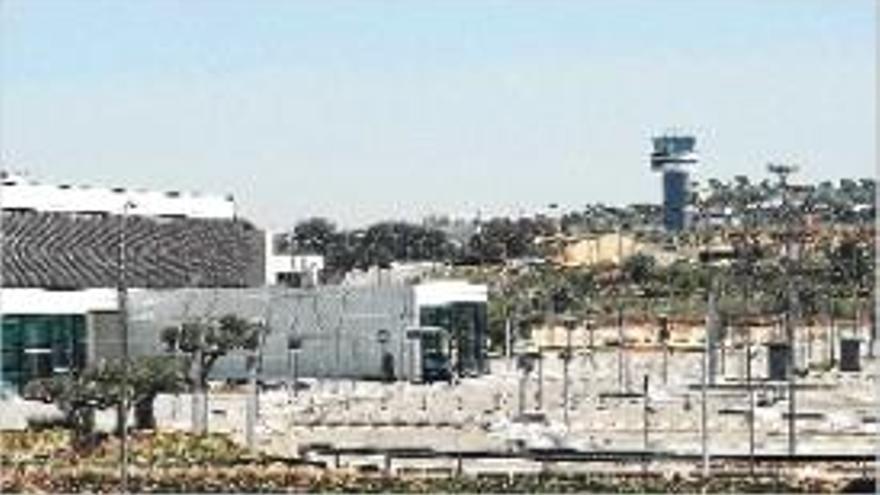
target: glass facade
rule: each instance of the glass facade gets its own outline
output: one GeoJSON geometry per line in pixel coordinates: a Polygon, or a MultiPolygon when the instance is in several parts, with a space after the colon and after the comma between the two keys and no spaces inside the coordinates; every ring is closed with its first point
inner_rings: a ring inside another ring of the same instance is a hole
{"type": "Polygon", "coordinates": [[[453,372],[460,376],[478,374],[486,372],[485,353],[485,345],[487,320],[485,303],[463,302],[457,302],[440,306],[420,306],[420,325],[442,327],[448,331],[448,339],[436,338],[422,341],[423,358],[435,359],[443,355],[451,363],[453,372]],[[439,348],[444,340],[447,342],[447,349],[439,348]]]}
{"type": "Polygon", "coordinates": [[[5,386],[11,386],[20,390],[33,378],[44,377],[82,367],[86,361],[86,324],[84,315],[13,315],[3,315],[2,324],[2,381],[5,386]]]}

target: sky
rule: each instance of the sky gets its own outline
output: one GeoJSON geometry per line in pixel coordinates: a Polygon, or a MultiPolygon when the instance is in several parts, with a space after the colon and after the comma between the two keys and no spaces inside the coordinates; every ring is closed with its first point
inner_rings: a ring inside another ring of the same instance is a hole
{"type": "Polygon", "coordinates": [[[234,194],[243,214],[266,228],[286,228],[310,216],[326,216],[347,227],[385,219],[416,220],[431,213],[459,216],[545,213],[550,202],[571,210],[593,202],[619,204],[660,201],[660,178],[648,168],[651,136],[675,130],[696,134],[701,159],[696,176],[730,178],[741,173],[762,180],[767,161],[799,163],[801,181],[876,176],[876,9],[872,0],[462,0],[384,1],[362,0],[0,0],[0,157],[5,168],[23,170],[41,181],[234,194]]]}

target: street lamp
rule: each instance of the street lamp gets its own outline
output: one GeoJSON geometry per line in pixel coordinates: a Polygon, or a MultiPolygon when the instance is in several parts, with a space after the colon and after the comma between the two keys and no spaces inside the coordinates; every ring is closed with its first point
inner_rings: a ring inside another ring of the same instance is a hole
{"type": "Polygon", "coordinates": [[[615,302],[617,314],[618,345],[617,356],[618,386],[620,392],[629,391],[628,366],[626,351],[626,339],[624,325],[623,303],[621,299],[622,286],[625,281],[623,279],[623,245],[622,236],[624,225],[618,223],[617,228],[617,255],[618,271],[615,281],[615,302]]]}
{"type": "Polygon", "coordinates": [[[793,223],[799,220],[795,215],[795,210],[792,204],[789,192],[788,176],[798,171],[798,167],[794,165],[772,163],[767,165],[768,171],[777,176],[780,189],[785,242],[784,247],[784,255],[786,278],[786,306],[784,315],[784,327],[788,351],[787,361],[788,375],[788,455],[795,456],[797,443],[796,434],[796,399],[795,346],[796,342],[792,311],[797,304],[796,289],[793,282],[792,264],[796,262],[799,253],[793,253],[792,239],[796,234],[793,228],[793,223]]]}
{"type": "Polygon", "coordinates": [[[658,336],[662,346],[662,377],[664,386],[668,384],[668,368],[669,346],[670,333],[669,326],[669,320],[668,315],[662,314],[659,318],[659,334],[658,336]]]}
{"type": "Polygon", "coordinates": [[[596,351],[595,346],[595,333],[596,321],[593,314],[589,313],[587,316],[586,324],[586,330],[588,333],[588,341],[590,364],[592,370],[595,371],[596,364],[595,355],[596,351]]]}
{"type": "Polygon", "coordinates": [[[569,394],[570,382],[569,367],[572,356],[572,350],[571,335],[577,322],[575,318],[567,315],[563,318],[563,322],[566,332],[566,347],[562,354],[564,368],[563,373],[563,416],[566,427],[569,427],[569,394]]]}
{"type": "Polygon", "coordinates": [[[646,374],[643,377],[643,409],[642,413],[643,417],[643,450],[644,458],[643,471],[647,472],[649,461],[649,434],[650,422],[649,415],[653,412],[650,403],[649,376],[650,375],[646,374]]]}
{"type": "Polygon", "coordinates": [[[121,471],[121,491],[125,494],[128,490],[128,470],[129,458],[127,421],[129,396],[129,361],[127,287],[126,258],[127,241],[126,235],[129,210],[136,208],[136,204],[127,199],[122,207],[122,211],[119,219],[118,248],[117,295],[118,299],[122,354],[122,383],[121,398],[118,411],[121,439],[120,443],[121,471]]]}
{"type": "MultiPolygon", "coordinates": [[[[5,267],[3,265],[5,243],[5,239],[3,221],[3,191],[7,177],[7,174],[4,170],[0,169],[0,343],[2,343],[3,315],[3,310],[2,299],[4,282],[3,277],[5,267]]],[[[2,372],[2,367],[0,367],[0,387],[3,387],[2,372]]]]}
{"type": "Polygon", "coordinates": [[[247,448],[252,452],[255,448],[255,426],[257,418],[257,390],[258,386],[257,381],[257,369],[259,357],[258,350],[252,349],[247,351],[246,364],[248,375],[248,396],[246,410],[246,442],[247,448]]]}

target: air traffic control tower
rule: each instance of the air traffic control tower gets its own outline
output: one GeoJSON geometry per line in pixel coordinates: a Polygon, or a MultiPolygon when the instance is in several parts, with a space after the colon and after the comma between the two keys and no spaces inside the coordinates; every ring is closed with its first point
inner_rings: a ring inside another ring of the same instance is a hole
{"type": "Polygon", "coordinates": [[[666,231],[681,231],[687,226],[687,207],[689,200],[689,167],[698,163],[698,156],[694,150],[696,141],[695,137],[691,136],[671,135],[666,135],[653,138],[653,151],[651,155],[651,170],[656,171],[661,171],[663,175],[663,221],[666,231]]]}

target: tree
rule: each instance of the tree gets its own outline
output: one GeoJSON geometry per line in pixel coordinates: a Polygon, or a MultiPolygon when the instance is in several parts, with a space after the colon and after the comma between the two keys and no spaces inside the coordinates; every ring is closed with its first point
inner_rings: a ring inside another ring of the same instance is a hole
{"type": "MultiPolygon", "coordinates": [[[[154,429],[156,424],[154,410],[155,398],[161,393],[176,393],[184,390],[186,383],[186,372],[180,360],[170,356],[146,356],[135,359],[130,365],[128,381],[131,389],[129,395],[134,411],[136,429],[154,429]]],[[[104,381],[111,383],[121,382],[123,369],[120,361],[113,361],[103,368],[104,381]]]]}
{"type": "Polygon", "coordinates": [[[501,217],[492,219],[481,223],[477,232],[472,235],[468,242],[466,252],[462,254],[471,261],[496,262],[506,259],[540,255],[541,253],[536,243],[539,238],[556,234],[556,228],[553,222],[547,217],[510,219],[501,217]]]}
{"type": "Polygon", "coordinates": [[[253,351],[258,348],[267,330],[265,323],[251,322],[232,314],[227,314],[216,320],[200,320],[185,322],[179,325],[165,328],[161,334],[161,339],[168,352],[179,351],[183,353],[186,367],[192,384],[203,390],[207,387],[208,376],[217,360],[234,350],[246,350],[253,351]]]}
{"type": "MultiPolygon", "coordinates": [[[[24,396],[29,399],[55,403],[65,416],[65,423],[72,431],[73,447],[78,448],[88,445],[94,430],[94,411],[119,406],[121,402],[124,380],[124,360],[112,360],[101,362],[80,372],[32,380],[25,388],[24,396]]],[[[136,428],[155,428],[153,408],[154,400],[159,393],[169,393],[181,390],[185,382],[185,376],[179,362],[168,356],[137,357],[129,363],[128,396],[135,408],[136,428]]],[[[116,432],[121,432],[121,424],[117,424],[116,432]]]]}
{"type": "Polygon", "coordinates": [[[93,370],[87,369],[80,373],[59,375],[31,380],[25,387],[23,391],[23,398],[30,400],[37,400],[54,403],[64,415],[64,422],[71,431],[71,446],[77,450],[92,444],[94,439],[94,413],[96,409],[103,409],[120,404],[120,390],[106,387],[97,377],[93,370]]]}
{"type": "Polygon", "coordinates": [[[621,267],[625,280],[635,285],[640,286],[645,285],[654,279],[656,275],[655,271],[656,265],[656,261],[654,257],[643,253],[637,253],[625,259],[621,267]]]}
{"type": "Polygon", "coordinates": [[[337,237],[336,226],[327,219],[319,217],[314,217],[298,223],[294,228],[292,236],[294,251],[301,254],[314,254],[327,255],[327,251],[331,244],[335,242],[337,237]]]}
{"type": "MultiPolygon", "coordinates": [[[[179,325],[165,328],[160,335],[167,351],[184,354],[183,360],[193,395],[193,422],[197,431],[205,432],[207,425],[207,383],[211,370],[218,359],[235,350],[257,351],[269,329],[264,323],[248,321],[232,314],[228,314],[216,319],[202,319],[185,322],[179,325]]],[[[256,359],[248,358],[248,366],[254,366],[256,359]]]]}
{"type": "Polygon", "coordinates": [[[874,273],[874,261],[875,255],[871,242],[866,246],[854,238],[843,239],[837,246],[826,250],[826,256],[831,266],[833,283],[844,285],[855,285],[870,283],[874,273]]]}

